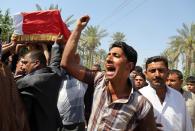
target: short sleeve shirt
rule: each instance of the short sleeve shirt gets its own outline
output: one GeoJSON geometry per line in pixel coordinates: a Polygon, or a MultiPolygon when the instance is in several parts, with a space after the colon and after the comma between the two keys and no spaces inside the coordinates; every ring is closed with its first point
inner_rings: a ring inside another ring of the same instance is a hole
{"type": "Polygon", "coordinates": [[[106,87],[106,83],[105,74],[101,73],[97,75],[94,81],[94,86],[95,90],[94,91],[94,95],[92,111],[89,122],[87,131],[106,130],[124,130],[131,131],[135,129],[138,124],[139,120],[143,119],[152,108],[152,106],[150,102],[144,97],[133,87],[130,94],[128,98],[124,99],[119,99],[113,102],[111,102],[111,96],[108,91],[106,87]]]}

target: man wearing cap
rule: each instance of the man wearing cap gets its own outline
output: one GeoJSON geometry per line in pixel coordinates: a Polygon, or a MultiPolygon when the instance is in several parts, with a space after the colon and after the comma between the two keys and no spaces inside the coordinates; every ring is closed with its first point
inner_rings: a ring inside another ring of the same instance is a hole
{"type": "Polygon", "coordinates": [[[156,130],[156,126],[153,114],[153,109],[150,102],[145,98],[137,91],[133,87],[129,78],[129,73],[134,69],[137,59],[137,52],[130,46],[123,42],[117,42],[113,43],[108,54],[106,58],[105,65],[105,72],[101,72],[95,73],[91,70],[87,69],[84,67],[76,63],[76,62],[73,58],[76,51],[79,39],[82,31],[85,27],[90,19],[89,16],[82,16],[77,22],[77,24],[68,41],[64,50],[61,62],[61,66],[67,70],[73,77],[88,84],[93,84],[94,90],[94,96],[92,110],[87,129],[88,131],[101,130],[133,130],[148,131],[152,131],[156,130]]]}

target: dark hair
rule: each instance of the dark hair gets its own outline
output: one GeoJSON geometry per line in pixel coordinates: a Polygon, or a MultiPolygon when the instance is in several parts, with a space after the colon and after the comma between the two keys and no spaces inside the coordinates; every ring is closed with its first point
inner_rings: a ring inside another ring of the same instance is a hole
{"type": "Polygon", "coordinates": [[[128,61],[133,62],[134,62],[135,66],[137,62],[137,54],[136,50],[132,47],[128,45],[124,42],[120,41],[117,41],[113,43],[109,49],[110,50],[115,47],[118,47],[122,49],[125,54],[126,58],[127,56],[128,61]]]}
{"type": "Polygon", "coordinates": [[[133,69],[137,72],[141,72],[142,74],[143,70],[141,66],[135,66],[135,69],[133,69]]]}
{"type": "Polygon", "coordinates": [[[0,128],[3,131],[29,131],[27,115],[25,109],[25,108],[19,94],[18,89],[14,80],[13,75],[11,72],[11,70],[0,61],[0,81],[1,85],[0,100],[1,105],[0,106],[1,113],[0,118],[1,121],[0,128]]]}
{"type": "Polygon", "coordinates": [[[27,56],[29,53],[29,58],[32,60],[39,60],[41,65],[46,65],[46,58],[43,52],[38,50],[33,50],[35,51],[31,51],[26,54],[27,56]]]}
{"type": "Polygon", "coordinates": [[[186,83],[195,83],[195,76],[189,76],[188,78],[187,76],[186,83]]]}
{"type": "Polygon", "coordinates": [[[100,64],[95,64],[92,66],[97,67],[98,71],[101,71],[101,68],[100,64]]]}
{"type": "Polygon", "coordinates": [[[164,62],[165,65],[168,69],[168,61],[166,57],[162,56],[155,56],[151,57],[147,59],[145,67],[147,71],[148,64],[152,63],[153,62],[162,62],[160,61],[164,62]]]}
{"type": "Polygon", "coordinates": [[[173,70],[169,70],[168,75],[168,76],[172,74],[176,74],[181,81],[183,79],[183,75],[182,72],[176,69],[171,69],[173,70]]]}
{"type": "Polygon", "coordinates": [[[14,71],[15,73],[16,68],[16,65],[19,58],[18,54],[14,54],[10,56],[12,57],[11,65],[8,65],[13,73],[14,71]]]}
{"type": "Polygon", "coordinates": [[[146,79],[146,78],[144,74],[145,73],[140,72],[136,72],[135,75],[134,79],[136,76],[139,76],[143,78],[145,81],[146,79]]]}

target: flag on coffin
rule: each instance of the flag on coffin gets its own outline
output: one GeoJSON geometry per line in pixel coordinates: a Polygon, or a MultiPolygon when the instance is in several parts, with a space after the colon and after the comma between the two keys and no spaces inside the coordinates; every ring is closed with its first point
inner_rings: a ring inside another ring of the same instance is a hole
{"type": "Polygon", "coordinates": [[[13,20],[14,28],[14,32],[12,36],[12,38],[16,37],[18,43],[19,42],[34,42],[32,41],[39,42],[49,42],[54,41],[57,36],[59,33],[63,35],[66,41],[70,35],[71,32],[63,21],[61,17],[60,12],[59,10],[46,10],[48,11],[44,11],[26,12],[19,13],[15,15],[14,14],[13,20]]]}

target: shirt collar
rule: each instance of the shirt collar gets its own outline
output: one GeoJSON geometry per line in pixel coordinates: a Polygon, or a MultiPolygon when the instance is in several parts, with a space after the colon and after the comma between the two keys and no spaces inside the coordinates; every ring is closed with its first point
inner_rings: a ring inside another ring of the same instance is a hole
{"type": "MultiPolygon", "coordinates": [[[[126,98],[122,98],[115,101],[110,104],[115,103],[126,103],[131,99],[132,95],[136,90],[137,92],[137,90],[134,85],[133,83],[132,85],[132,82],[130,78],[128,78],[129,87],[131,87],[131,91],[128,97],[128,99],[126,98]]],[[[105,80],[103,84],[103,86],[104,90],[103,88],[104,92],[105,92],[109,94],[107,99],[109,100],[110,99],[111,100],[110,96],[111,98],[111,96],[107,89],[107,86],[106,86],[108,82],[108,81],[105,80]]]]}

